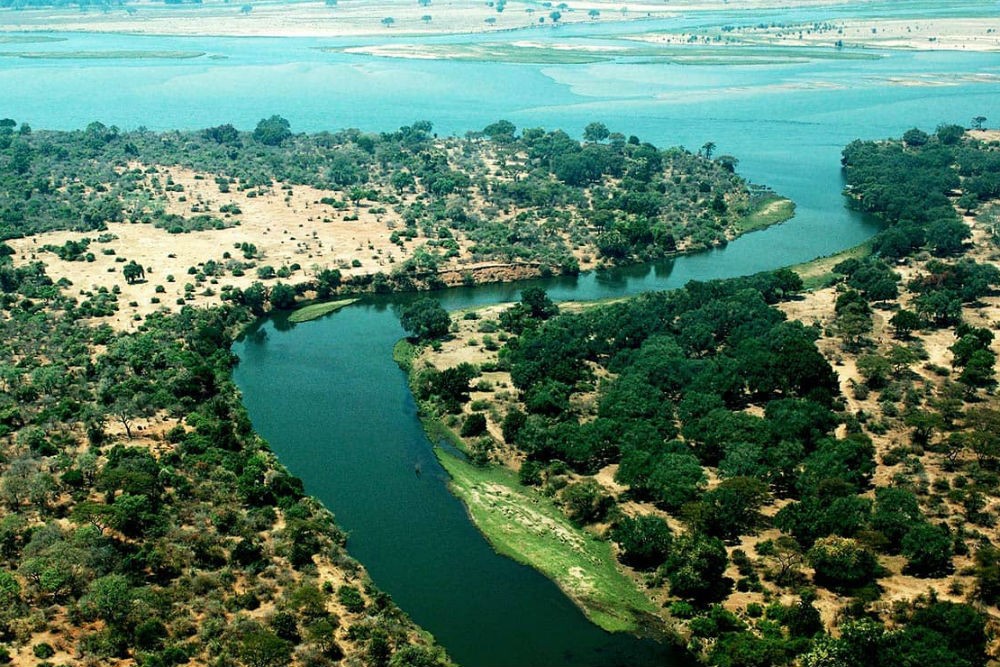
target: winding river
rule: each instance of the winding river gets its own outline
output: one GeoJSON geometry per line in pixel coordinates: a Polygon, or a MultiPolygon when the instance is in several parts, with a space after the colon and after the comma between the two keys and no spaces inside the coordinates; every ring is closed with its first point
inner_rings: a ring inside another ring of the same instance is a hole
{"type": "MultiPolygon", "coordinates": [[[[61,60],[0,58],[0,114],[29,122],[35,127],[76,128],[96,119],[123,127],[194,128],[230,122],[247,129],[263,116],[281,112],[298,131],[357,127],[375,132],[430,118],[438,132],[460,134],[505,117],[520,126],[562,127],[577,134],[592,119],[662,146],[716,144],[718,152],[738,156],[740,173],[797,201],[797,214],[790,222],[737,239],[726,248],[647,265],[538,282],[556,299],[591,299],[678,287],[686,282],[741,275],[803,261],[854,245],[871,236],[878,227],[844,207],[838,157],[842,146],[853,139],[897,135],[911,126],[931,128],[942,122],[967,123],[974,116],[1000,117],[1000,57],[994,54],[899,52],[874,60],[823,59],[784,64],[687,66],[621,61],[583,65],[534,65],[388,59],[319,51],[317,47],[347,45],[351,40],[128,36],[67,33],[66,41],[32,45],[32,50],[93,51],[113,50],[202,51],[213,56],[184,60],[61,60]]],[[[404,376],[391,359],[391,346],[403,335],[395,309],[409,297],[369,298],[324,319],[294,326],[279,317],[261,321],[233,348],[242,361],[234,374],[254,424],[290,470],[333,511],[350,536],[349,550],[412,618],[433,633],[459,663],[475,667],[526,665],[688,665],[690,658],[674,648],[597,629],[553,584],[534,571],[495,554],[446,488],[446,479],[422,430],[404,376]]],[[[697,14],[639,25],[580,25],[503,37],[607,43],[630,31],[760,19],[733,12],[722,17],[697,14]]],[[[448,290],[434,294],[449,309],[517,300],[524,283],[448,290]]],[[[826,18],[842,9],[775,11],[765,19],[790,22],[826,18]]],[[[884,2],[863,5],[866,15],[890,14],[921,3],[884,2]]],[[[467,37],[423,38],[435,42],[487,40],[467,37]]],[[[961,11],[962,2],[940,11],[930,3],[925,12],[961,11]]],[[[26,45],[0,44],[0,51],[25,51],[26,45]]]]}

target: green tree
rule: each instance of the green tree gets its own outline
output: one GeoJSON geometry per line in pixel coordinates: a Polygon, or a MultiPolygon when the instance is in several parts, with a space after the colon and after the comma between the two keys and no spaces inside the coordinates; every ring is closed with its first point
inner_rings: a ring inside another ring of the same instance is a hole
{"type": "Polygon", "coordinates": [[[278,115],[273,115],[268,118],[259,121],[252,135],[254,139],[258,142],[268,146],[277,146],[281,144],[292,136],[289,121],[278,115]]]}
{"type": "Polygon", "coordinates": [[[584,129],[583,135],[585,140],[591,142],[600,142],[606,140],[610,135],[610,131],[604,123],[596,122],[590,122],[584,129]]]}
{"type": "Polygon", "coordinates": [[[564,488],[560,495],[562,501],[571,520],[579,524],[588,524],[603,520],[614,503],[613,499],[609,496],[601,485],[593,479],[586,479],[580,482],[571,484],[564,488]]]}
{"type": "Polygon", "coordinates": [[[911,527],[902,540],[901,550],[907,559],[906,571],[919,577],[939,577],[946,576],[952,569],[952,548],[953,540],[947,528],[931,524],[923,521],[911,527]]]}
{"type": "Polygon", "coordinates": [[[403,309],[400,319],[401,326],[419,340],[428,340],[441,338],[447,334],[450,328],[451,320],[446,310],[434,299],[424,297],[413,302],[403,309]]]}
{"type": "Polygon", "coordinates": [[[664,562],[668,555],[673,538],[668,524],[664,519],[653,515],[641,515],[637,517],[624,517],[615,524],[610,533],[610,538],[620,546],[619,559],[628,566],[641,570],[648,570],[656,568],[664,562]]]}
{"type": "Polygon", "coordinates": [[[239,646],[239,658],[249,667],[281,667],[291,662],[292,648],[290,644],[280,638],[272,631],[262,629],[247,632],[242,636],[239,646]]]}
{"type": "Polygon", "coordinates": [[[889,322],[893,328],[895,337],[905,340],[909,338],[911,333],[921,327],[921,317],[911,310],[901,309],[893,315],[889,322]]]}
{"type": "Polygon", "coordinates": [[[132,260],[123,267],[122,272],[125,279],[128,284],[132,284],[141,280],[145,280],[145,271],[142,266],[133,260],[132,260]]]}
{"type": "Polygon", "coordinates": [[[676,539],[674,545],[663,566],[669,582],[672,595],[702,603],[720,599],[732,583],[723,576],[728,563],[728,557],[724,544],[718,539],[695,533],[688,533],[676,539]]]}
{"type": "Polygon", "coordinates": [[[840,592],[868,584],[874,581],[879,569],[877,559],[873,553],[854,539],[832,536],[819,539],[808,553],[808,559],[815,572],[815,583],[840,592]]]}

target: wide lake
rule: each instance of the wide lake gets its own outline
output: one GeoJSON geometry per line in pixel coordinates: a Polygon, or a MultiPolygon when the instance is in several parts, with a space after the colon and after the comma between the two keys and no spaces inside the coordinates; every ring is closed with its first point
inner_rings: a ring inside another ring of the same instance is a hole
{"type": "MultiPolygon", "coordinates": [[[[739,173],[797,201],[797,217],[782,225],[744,237],[722,249],[644,266],[540,282],[555,299],[590,299],[678,287],[686,282],[739,275],[796,263],[852,246],[871,236],[878,227],[844,207],[839,150],[852,139],[894,136],[916,125],[930,130],[941,122],[967,124],[973,116],[1000,117],[1000,54],[884,52],[876,60],[826,58],[774,65],[681,65],[620,60],[584,65],[535,65],[393,59],[325,52],[319,48],[349,45],[353,40],[125,36],[65,33],[63,41],[0,44],[0,114],[43,128],[74,129],[96,120],[130,129],[198,128],[229,122],[246,129],[275,112],[287,117],[296,132],[353,127],[379,132],[427,118],[439,134],[463,134],[503,117],[522,127],[563,128],[577,136],[591,120],[661,146],[682,145],[694,150],[709,141],[740,160],[739,173]],[[188,59],[75,58],[73,54],[113,51],[204,53],[188,59]],[[70,59],[20,58],[14,52],[59,52],[70,59]]],[[[651,641],[610,635],[591,625],[554,585],[530,569],[496,555],[470,523],[461,504],[446,490],[446,479],[421,428],[404,375],[391,361],[391,346],[403,335],[395,311],[408,297],[366,299],[323,320],[292,326],[279,317],[260,322],[234,349],[242,361],[235,374],[254,424],[284,462],[333,512],[350,535],[349,550],[413,619],[433,633],[459,663],[472,666],[690,664],[687,655],[651,641]]],[[[812,20],[847,11],[837,8],[756,14],[689,15],[673,20],[616,26],[604,23],[508,33],[500,37],[441,37],[407,41],[439,43],[521,39],[607,44],[630,32],[717,23],[812,20]]],[[[450,290],[434,294],[449,308],[516,300],[524,284],[450,290]]],[[[920,3],[866,3],[867,16],[891,15],[920,3]]],[[[947,11],[924,6],[926,13],[963,12],[963,3],[948,3],[947,11]]]]}

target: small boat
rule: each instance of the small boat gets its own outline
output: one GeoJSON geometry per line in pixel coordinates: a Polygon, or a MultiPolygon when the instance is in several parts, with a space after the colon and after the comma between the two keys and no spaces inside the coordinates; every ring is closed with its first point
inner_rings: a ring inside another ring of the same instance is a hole
{"type": "Polygon", "coordinates": [[[420,478],[422,471],[420,463],[419,462],[414,465],[414,471],[416,476],[420,478]]]}

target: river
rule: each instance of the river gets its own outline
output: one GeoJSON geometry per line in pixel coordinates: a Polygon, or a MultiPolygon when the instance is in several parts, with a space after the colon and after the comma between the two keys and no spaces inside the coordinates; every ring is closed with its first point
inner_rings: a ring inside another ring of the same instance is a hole
{"type": "MultiPolygon", "coordinates": [[[[127,128],[196,128],[229,122],[246,129],[273,112],[286,116],[296,131],[357,127],[374,132],[429,118],[441,134],[461,134],[503,117],[525,126],[561,127],[577,135],[593,119],[662,146],[716,144],[718,152],[738,156],[741,174],[797,201],[794,220],[744,237],[722,249],[647,265],[538,282],[556,299],[590,299],[677,287],[687,282],[739,275],[796,263],[852,246],[873,235],[876,225],[844,207],[839,162],[840,148],[852,139],[898,135],[905,129],[1000,115],[1000,57],[995,54],[896,52],[875,60],[817,60],[780,65],[680,65],[618,61],[585,65],[536,65],[404,60],[321,52],[317,47],[344,45],[352,40],[126,36],[67,33],[65,41],[42,44],[0,44],[0,51],[187,50],[211,55],[190,60],[30,60],[0,57],[0,115],[48,128],[76,128],[96,119],[127,128]]],[[[350,533],[349,550],[415,621],[433,633],[459,663],[473,667],[528,665],[688,665],[691,659],[673,647],[604,632],[588,622],[554,585],[532,570],[495,554],[469,521],[461,504],[447,492],[446,479],[422,430],[403,374],[391,361],[391,346],[403,335],[395,311],[403,297],[366,299],[324,319],[291,327],[280,318],[264,320],[233,348],[242,361],[234,374],[254,424],[289,469],[336,514],[338,523],[350,533]]],[[[619,33],[756,19],[736,12],[724,17],[697,14],[644,24],[566,26],[550,31],[523,31],[533,40],[611,41],[619,33]]],[[[448,308],[517,300],[522,284],[448,290],[434,294],[448,308]]],[[[848,11],[837,9],[771,11],[766,20],[802,21],[848,11]]],[[[919,3],[877,2],[864,5],[865,15],[892,14],[919,3]]],[[[480,36],[424,38],[436,42],[498,39],[480,36]]],[[[927,14],[962,11],[959,2],[941,10],[928,3],[927,14]]]]}

